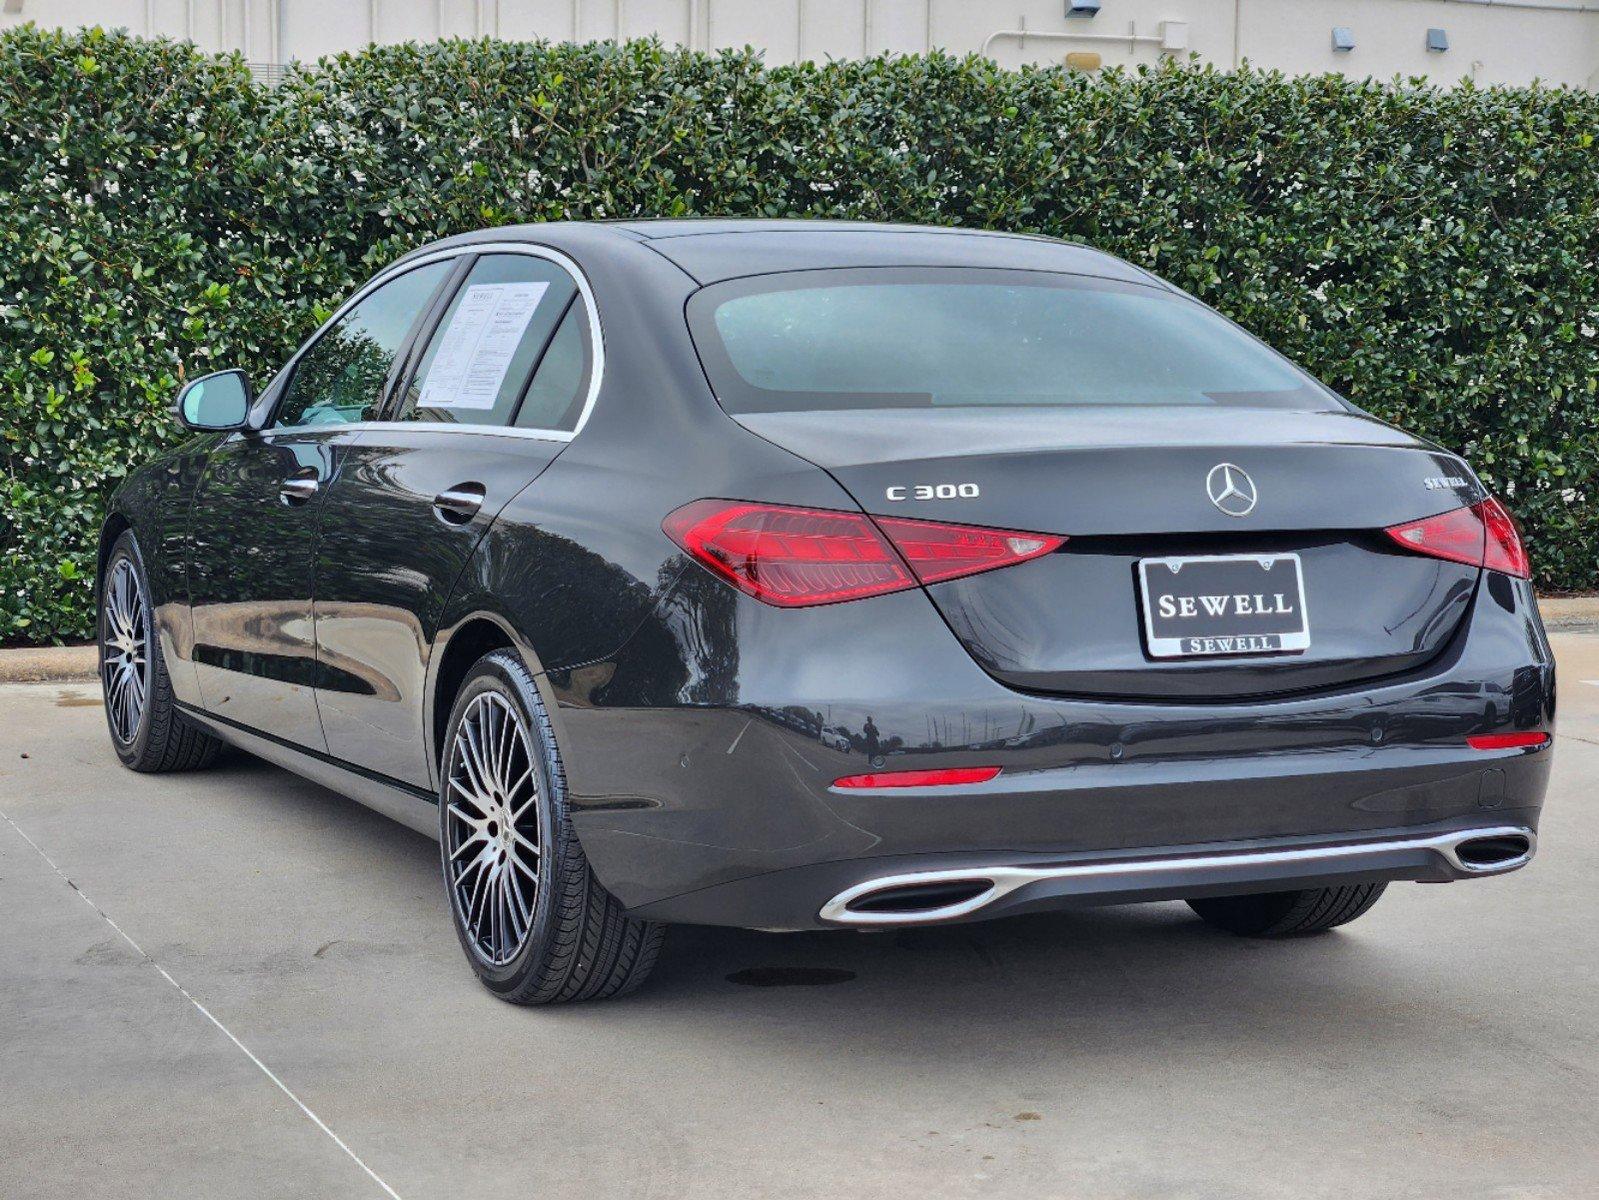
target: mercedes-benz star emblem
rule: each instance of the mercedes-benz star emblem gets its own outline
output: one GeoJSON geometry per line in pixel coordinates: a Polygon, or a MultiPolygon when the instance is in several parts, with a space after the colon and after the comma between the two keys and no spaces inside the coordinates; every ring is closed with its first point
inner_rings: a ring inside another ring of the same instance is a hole
{"type": "Polygon", "coordinates": [[[1223,462],[1213,467],[1207,477],[1206,484],[1207,494],[1214,505],[1224,514],[1234,517],[1244,517],[1252,511],[1257,501],[1257,492],[1253,480],[1243,469],[1233,464],[1223,462]]]}

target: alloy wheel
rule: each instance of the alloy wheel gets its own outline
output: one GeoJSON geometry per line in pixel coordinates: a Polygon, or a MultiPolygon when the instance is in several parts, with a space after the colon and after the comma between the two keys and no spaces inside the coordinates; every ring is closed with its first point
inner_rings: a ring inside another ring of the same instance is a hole
{"type": "Polygon", "coordinates": [[[511,961],[527,942],[535,911],[540,853],[538,786],[529,736],[521,716],[508,698],[489,690],[475,697],[460,718],[451,747],[447,769],[445,832],[446,869],[454,904],[474,951],[488,964],[499,966],[511,961]]]}
{"type": "Polygon", "coordinates": [[[112,729],[117,739],[124,744],[132,743],[138,732],[149,690],[150,657],[147,636],[146,602],[133,562],[125,556],[116,562],[106,586],[102,607],[101,673],[106,707],[112,729]]]}

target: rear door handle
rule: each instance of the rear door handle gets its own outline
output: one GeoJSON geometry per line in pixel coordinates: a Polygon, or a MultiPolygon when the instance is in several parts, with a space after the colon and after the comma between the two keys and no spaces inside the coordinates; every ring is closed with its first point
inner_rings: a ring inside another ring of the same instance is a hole
{"type": "Polygon", "coordinates": [[[281,502],[287,505],[301,505],[312,499],[320,489],[320,480],[314,468],[305,468],[285,479],[281,484],[279,494],[281,502]]]}
{"type": "Polygon", "coordinates": [[[471,520],[481,508],[487,491],[482,484],[474,481],[457,484],[440,492],[433,500],[433,508],[441,519],[452,524],[463,524],[471,520]]]}

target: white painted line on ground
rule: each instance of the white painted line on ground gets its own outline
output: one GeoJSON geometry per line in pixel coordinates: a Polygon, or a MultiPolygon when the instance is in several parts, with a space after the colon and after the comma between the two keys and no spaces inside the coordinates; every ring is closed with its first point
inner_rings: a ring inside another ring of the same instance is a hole
{"type": "Polygon", "coordinates": [[[1599,680],[1582,680],[1579,682],[1593,686],[1599,686],[1599,680]]]}
{"type": "Polygon", "coordinates": [[[1,810],[0,816],[46,863],[55,874],[70,888],[142,958],[147,962],[201,1014],[229,1039],[252,1063],[393,1200],[401,1200],[398,1194],[378,1175],[256,1055],[149,955],[103,910],[89,898],[19,826],[1,810]]]}

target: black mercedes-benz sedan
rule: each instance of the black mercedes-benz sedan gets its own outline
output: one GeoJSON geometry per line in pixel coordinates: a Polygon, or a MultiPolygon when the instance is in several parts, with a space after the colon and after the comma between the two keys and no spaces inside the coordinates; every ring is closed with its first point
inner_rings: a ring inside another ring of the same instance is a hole
{"type": "Polygon", "coordinates": [[[1459,457],[1362,412],[1213,311],[1147,272],[1088,248],[1037,237],[845,222],[646,221],[511,227],[451,238],[405,256],[365,284],[258,392],[239,371],[192,380],[176,408],[194,437],[131,475],[110,504],[99,573],[101,667],[113,747],[135,771],[200,768],[227,742],[301,773],[438,838],[444,888],[468,962],[495,995],[524,1004],[618,996],[647,976],[669,922],[780,930],[931,925],[1074,905],[1182,899],[1205,921],[1245,936],[1312,934],[1360,916],[1392,881],[1452,882],[1505,873],[1529,862],[1550,765],[1555,673],[1516,523],[1459,457]]]}

